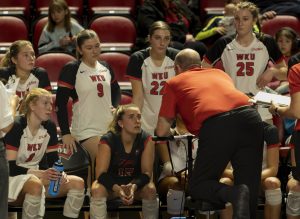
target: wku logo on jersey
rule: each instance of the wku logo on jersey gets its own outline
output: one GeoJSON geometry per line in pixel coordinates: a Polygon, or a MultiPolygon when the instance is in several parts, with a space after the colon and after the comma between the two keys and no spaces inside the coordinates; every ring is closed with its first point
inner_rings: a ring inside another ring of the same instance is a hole
{"type": "Polygon", "coordinates": [[[69,150],[66,148],[59,147],[58,150],[58,156],[63,158],[67,160],[69,160],[73,154],[71,150],[69,150]]]}
{"type": "Polygon", "coordinates": [[[254,68],[255,54],[249,53],[251,54],[236,54],[237,61],[236,65],[238,69],[236,75],[239,76],[252,76],[254,73],[254,68]]]}

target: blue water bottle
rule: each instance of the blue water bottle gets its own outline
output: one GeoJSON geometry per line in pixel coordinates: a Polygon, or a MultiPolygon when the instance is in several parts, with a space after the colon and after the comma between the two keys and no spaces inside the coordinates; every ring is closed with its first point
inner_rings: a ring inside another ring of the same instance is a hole
{"type": "MultiPolygon", "coordinates": [[[[58,178],[60,179],[55,180],[51,180],[49,186],[48,190],[48,194],[51,196],[57,196],[59,192],[60,183],[61,179],[61,177],[58,178]]],[[[62,173],[64,169],[63,164],[60,159],[58,161],[54,163],[53,168],[60,172],[61,173],[62,173]]]]}

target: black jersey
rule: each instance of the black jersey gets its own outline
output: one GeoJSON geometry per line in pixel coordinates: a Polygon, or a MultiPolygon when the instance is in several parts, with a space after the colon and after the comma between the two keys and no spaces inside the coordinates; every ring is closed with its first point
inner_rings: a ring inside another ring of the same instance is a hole
{"type": "Polygon", "coordinates": [[[121,136],[113,133],[109,132],[102,136],[101,143],[106,144],[110,147],[111,151],[111,158],[109,168],[107,172],[111,174],[116,181],[123,184],[128,184],[132,179],[141,174],[141,158],[145,147],[151,136],[143,131],[138,134],[135,140],[130,153],[126,153],[123,144],[121,140],[121,136]]]}

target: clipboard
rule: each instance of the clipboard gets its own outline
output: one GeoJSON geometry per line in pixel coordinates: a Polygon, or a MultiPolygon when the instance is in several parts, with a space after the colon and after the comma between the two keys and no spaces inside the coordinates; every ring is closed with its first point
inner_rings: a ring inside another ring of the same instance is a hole
{"type": "Polygon", "coordinates": [[[280,106],[289,106],[291,101],[291,99],[289,96],[285,96],[276,94],[259,91],[256,95],[252,97],[249,101],[256,104],[265,106],[266,107],[270,107],[272,103],[277,104],[280,106]]]}

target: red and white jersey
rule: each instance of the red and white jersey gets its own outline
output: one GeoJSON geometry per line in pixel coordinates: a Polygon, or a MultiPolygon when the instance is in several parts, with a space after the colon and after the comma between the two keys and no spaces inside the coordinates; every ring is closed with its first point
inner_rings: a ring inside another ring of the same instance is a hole
{"type": "MultiPolygon", "coordinates": [[[[283,58],[283,57],[275,41],[271,36],[265,35],[258,37],[255,36],[252,42],[249,46],[245,47],[239,44],[235,38],[233,34],[232,36],[220,38],[214,45],[207,53],[204,58],[207,62],[213,65],[221,59],[225,72],[230,75],[234,82],[236,88],[243,92],[248,94],[252,93],[254,96],[259,90],[256,84],[257,82],[257,78],[266,70],[269,61],[276,63],[280,62],[283,58]]],[[[268,119],[272,118],[271,114],[265,109],[258,109],[263,119],[268,119]]]]}
{"type": "Polygon", "coordinates": [[[175,76],[174,65],[174,60],[178,50],[170,48],[167,49],[166,55],[161,66],[157,66],[154,64],[150,55],[150,48],[139,51],[133,54],[130,59],[127,70],[127,76],[133,79],[142,81],[144,97],[144,100],[142,112],[142,129],[151,134],[154,134],[154,130],[156,127],[158,116],[159,110],[161,105],[162,95],[163,88],[167,80],[175,76]]]}
{"type": "Polygon", "coordinates": [[[112,104],[111,97],[111,84],[114,79],[107,67],[98,62],[95,68],[88,67],[83,61],[78,65],[78,61],[70,63],[62,70],[58,84],[60,86],[65,86],[72,90],[73,106],[73,114],[71,128],[71,133],[79,140],[83,140],[95,136],[99,136],[107,132],[108,126],[113,119],[111,109],[112,104]]]}
{"type": "Polygon", "coordinates": [[[17,155],[16,164],[19,166],[30,169],[39,169],[39,164],[45,154],[47,149],[58,149],[58,142],[55,124],[49,120],[43,123],[35,135],[32,135],[31,131],[27,125],[27,119],[23,116],[21,116],[16,118],[13,128],[6,134],[5,139],[6,148],[8,149],[17,151],[17,155]]]}
{"type": "Polygon", "coordinates": [[[48,75],[44,68],[34,67],[30,74],[25,83],[21,84],[14,71],[14,69],[9,67],[10,68],[4,68],[0,70],[0,77],[4,78],[7,82],[6,87],[8,88],[12,87],[16,87],[16,93],[21,101],[23,99],[27,92],[34,88],[43,88],[50,91],[51,87],[48,75]]]}

